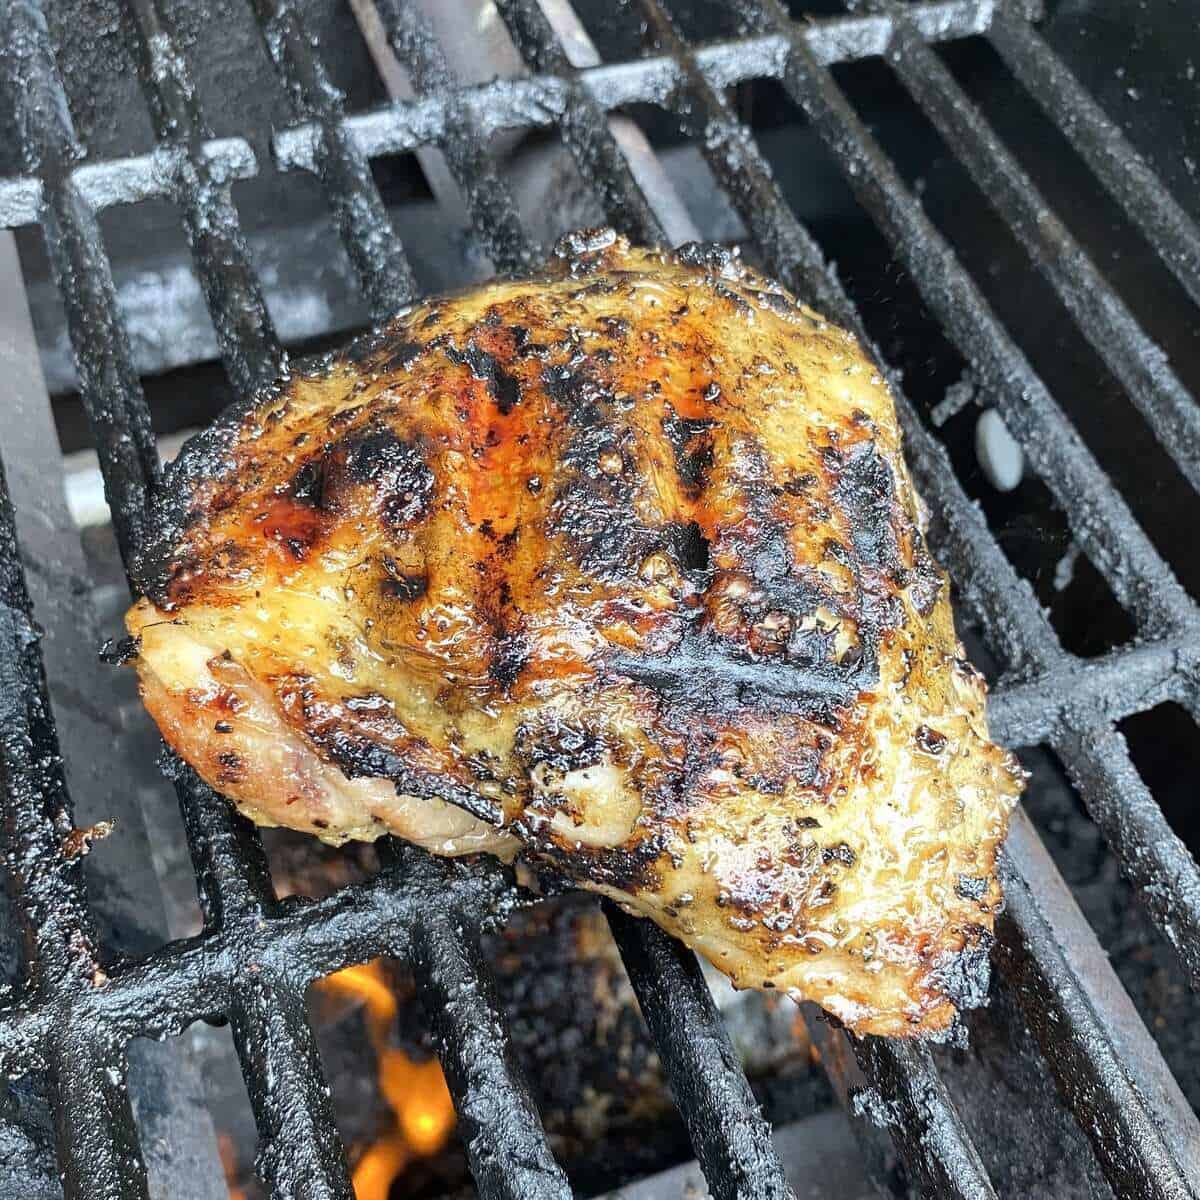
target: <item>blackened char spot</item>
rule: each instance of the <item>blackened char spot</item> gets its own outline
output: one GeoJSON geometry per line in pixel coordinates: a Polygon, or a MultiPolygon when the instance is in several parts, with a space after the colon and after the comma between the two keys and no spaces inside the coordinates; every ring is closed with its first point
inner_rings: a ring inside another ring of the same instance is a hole
{"type": "Polygon", "coordinates": [[[324,457],[315,457],[305,461],[293,477],[289,491],[291,498],[297,502],[319,509],[324,506],[324,457]]]}
{"type": "Polygon", "coordinates": [[[528,650],[524,640],[518,635],[507,635],[497,638],[494,651],[488,666],[489,676],[500,688],[507,692],[523,671],[529,660],[528,650]]]}
{"type": "Polygon", "coordinates": [[[426,593],[428,584],[428,579],[424,575],[401,574],[384,579],[381,583],[381,591],[385,596],[407,602],[418,599],[426,593]]]}
{"type": "Polygon", "coordinates": [[[856,559],[864,568],[895,573],[902,567],[893,519],[897,506],[894,475],[873,441],[864,441],[853,446],[846,452],[830,451],[824,457],[831,471],[833,495],[847,516],[856,559]]]}
{"type": "Polygon", "coordinates": [[[379,363],[381,370],[388,373],[407,368],[421,354],[423,347],[420,343],[409,341],[401,341],[393,343],[385,343],[385,347],[379,363]]]}
{"type": "Polygon", "coordinates": [[[697,521],[671,523],[665,530],[665,538],[674,558],[685,571],[707,572],[710,561],[710,545],[697,521]]]}
{"type": "Polygon", "coordinates": [[[686,418],[678,416],[669,406],[662,422],[663,430],[675,458],[676,469],[685,492],[694,496],[704,489],[713,463],[713,444],[711,431],[716,422],[710,418],[686,418]]]}
{"type": "Polygon", "coordinates": [[[604,420],[603,405],[610,404],[614,398],[611,391],[597,379],[594,372],[588,369],[587,362],[580,365],[560,364],[546,367],[542,373],[542,383],[547,395],[553,404],[574,424],[585,427],[593,426],[604,420]]]}
{"type": "Polygon", "coordinates": [[[556,771],[565,772],[588,767],[602,761],[605,751],[605,743],[596,734],[585,728],[548,716],[521,725],[516,732],[514,747],[517,758],[528,771],[541,764],[556,771]]]}
{"type": "Polygon", "coordinates": [[[371,483],[379,498],[383,520],[393,527],[410,523],[425,512],[434,488],[435,478],[417,446],[400,438],[390,429],[378,428],[347,436],[330,449],[332,453],[345,455],[346,474],[354,483],[371,483]]]}
{"type": "Polygon", "coordinates": [[[471,341],[462,352],[450,346],[446,346],[447,357],[458,364],[467,366],[473,377],[484,382],[501,415],[508,415],[520,401],[521,395],[519,380],[507,371],[495,356],[471,341]]]}
{"type": "Polygon", "coordinates": [[[724,246],[714,243],[690,242],[679,246],[675,253],[675,258],[680,264],[699,268],[717,274],[728,274],[735,278],[740,272],[740,265],[736,252],[724,246]]]}
{"type": "Polygon", "coordinates": [[[420,343],[397,337],[387,330],[356,339],[344,352],[344,358],[349,362],[368,367],[373,372],[388,373],[407,368],[420,354],[424,348],[420,343]]]}

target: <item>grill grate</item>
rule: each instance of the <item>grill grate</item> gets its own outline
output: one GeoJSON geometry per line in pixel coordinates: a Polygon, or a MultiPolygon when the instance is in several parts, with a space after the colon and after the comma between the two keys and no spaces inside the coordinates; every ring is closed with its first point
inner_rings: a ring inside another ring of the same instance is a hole
{"type": "MultiPolygon", "coordinates": [[[[640,0],[653,50],[637,61],[576,67],[547,15],[558,0],[496,0],[531,77],[460,87],[423,22],[400,0],[376,3],[384,30],[419,95],[370,113],[345,114],[292,0],[252,0],[271,58],[288,87],[298,124],[274,138],[276,164],[318,176],[374,317],[381,319],[415,294],[412,273],[368,168],[371,159],[436,144],[465,196],[471,220],[498,269],[522,269],[540,257],[487,153],[487,139],[502,129],[554,126],[613,224],[638,241],[663,241],[664,213],[607,118],[619,106],[648,101],[672,110],[740,214],[769,269],[805,298],[867,339],[857,312],[781,193],[755,141],[725,100],[724,88],[764,74],[778,80],[803,111],[1066,514],[1075,539],[1137,622],[1138,642],[1086,663],[1067,652],[893,377],[916,484],[941,521],[939,552],[1007,674],[989,709],[996,736],[1012,745],[1051,745],[1190,980],[1200,983],[1200,872],[1135,771],[1113,721],[1171,699],[1197,713],[1200,618],[1193,603],[832,78],[829,65],[883,54],[1061,296],[1193,487],[1200,481],[1199,411],[1163,357],[1045,204],[927,45],[984,34],[1153,244],[1193,299],[1200,301],[1200,233],[1028,23],[1034,14],[1007,0],[947,0],[798,23],[774,0],[738,0],[744,37],[693,47],[658,0],[640,0]]],[[[333,970],[386,953],[410,962],[430,1012],[480,1193],[488,1198],[569,1196],[515,1062],[475,942],[485,914],[501,916],[519,899],[497,865],[468,868],[389,846],[380,875],[319,901],[275,901],[259,836],[180,762],[172,765],[204,913],[203,935],[118,966],[100,962],[78,862],[61,845],[70,810],[7,498],[0,505],[0,762],[5,790],[2,845],[27,943],[27,983],[19,999],[0,1008],[0,1071],[45,1073],[54,1109],[67,1196],[146,1196],[148,1187],[125,1082],[125,1049],[132,1038],[173,1036],[201,1017],[228,1016],[258,1124],[262,1182],[279,1197],[349,1197],[351,1188],[303,1001],[308,985],[333,970]]],[[[137,554],[159,477],[149,416],[117,308],[97,215],[112,205],[165,196],[178,205],[232,386],[243,397],[278,374],[284,361],[239,229],[229,187],[258,169],[243,139],[208,139],[165,0],[129,0],[158,145],[150,155],[88,164],[74,134],[50,38],[36,0],[8,0],[0,24],[9,72],[2,94],[17,115],[26,175],[0,182],[0,225],[40,224],[64,307],[122,554],[137,587],[137,554]]],[[[1008,899],[998,958],[1065,1098],[1119,1195],[1174,1197],[1200,1193],[1200,1127],[1027,819],[1018,812],[1003,864],[1008,899]]],[[[654,927],[612,912],[609,919],[714,1197],[788,1197],[783,1169],[693,958],[654,927]]],[[[843,1082],[866,1081],[887,1103],[891,1132],[912,1176],[935,1195],[985,1197],[995,1193],[926,1048],[874,1040],[854,1044],[822,1057],[843,1082]]]]}

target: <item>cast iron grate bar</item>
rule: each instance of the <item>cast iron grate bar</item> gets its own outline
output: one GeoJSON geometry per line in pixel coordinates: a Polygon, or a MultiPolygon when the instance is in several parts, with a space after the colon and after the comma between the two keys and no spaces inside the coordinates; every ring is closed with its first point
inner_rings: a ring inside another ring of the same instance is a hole
{"type": "Polygon", "coordinates": [[[685,1121],[698,1161],[716,1200],[795,1200],[772,1142],[770,1127],[762,1116],[693,953],[645,920],[628,916],[606,900],[604,908],[641,1009],[662,1060],[676,1104],[685,1121]]]}
{"type": "MultiPolygon", "coordinates": [[[[1071,524],[1073,534],[1105,578],[1117,600],[1137,617],[1139,625],[1147,634],[1188,623],[1194,616],[1194,605],[1178,583],[1024,355],[1002,327],[992,309],[943,236],[937,231],[826,69],[809,50],[803,38],[794,35],[781,82],[821,136],[861,204],[887,239],[952,342],[975,371],[1071,524]]],[[[778,0],[740,0],[740,7],[759,26],[782,32],[790,26],[778,0]]]]}
{"type": "Polygon", "coordinates": [[[487,148],[482,125],[470,107],[457,99],[456,81],[437,42],[416,7],[404,0],[378,0],[377,8],[393,52],[408,71],[414,90],[420,95],[438,92],[445,106],[445,124],[440,144],[452,175],[463,195],[474,229],[499,272],[513,272],[540,265],[542,254],[527,238],[512,193],[498,173],[487,148]]]}
{"type": "MultiPolygon", "coordinates": [[[[714,134],[706,153],[778,275],[859,332],[859,319],[779,193],[751,137],[730,114],[719,89],[761,73],[780,77],[823,134],[874,218],[900,252],[934,251],[919,282],[968,357],[975,344],[1018,437],[1059,439],[1033,460],[1045,478],[1065,471],[1061,500],[1086,550],[1137,618],[1144,642],[1085,665],[1064,651],[902,394],[897,398],[918,485],[945,524],[940,549],[992,644],[1014,674],[992,700],[998,726],[1017,742],[1049,741],[1059,751],[1098,823],[1191,972],[1198,962],[1196,869],[1135,772],[1111,721],[1170,697],[1192,704],[1196,611],[978,294],[823,71],[830,63],[887,51],[898,31],[887,12],[794,25],[776,4],[742,3],[754,34],[734,41],[690,48],[659,4],[646,5],[661,53],[634,62],[573,69],[532,0],[501,0],[519,46],[538,76],[474,88],[456,87],[434,42],[395,2],[384,6],[393,45],[424,92],[418,101],[348,118],[324,88],[316,54],[281,1],[256,0],[272,54],[310,123],[276,137],[278,161],[319,174],[377,319],[411,295],[411,277],[365,166],[372,155],[441,144],[500,268],[537,259],[487,157],[486,138],[500,129],[554,124],[608,212],[618,209],[648,238],[662,222],[635,184],[604,115],[631,100],[701,111],[688,134],[714,134]],[[935,300],[969,303],[958,325],[935,300]],[[1107,529],[1079,512],[1099,497],[1107,529]],[[1136,696],[1113,696],[1113,683],[1137,679],[1136,696]],[[1132,569],[1144,575],[1119,589],[1115,580],[1132,569]]],[[[304,1108],[302,1125],[314,1151],[296,1155],[270,1088],[257,1100],[265,1179],[298,1195],[345,1195],[348,1187],[302,1009],[304,988],[329,970],[384,953],[420,960],[427,985],[465,970],[475,997],[458,1016],[438,1018],[448,1076],[484,1139],[498,1128],[488,1103],[516,1112],[528,1179],[475,1162],[485,1195],[561,1195],[564,1185],[489,1014],[488,980],[472,968],[473,921],[512,902],[499,870],[468,875],[421,859],[318,903],[274,903],[258,839],[182,767],[179,786],[207,921],[199,942],[168,946],[68,1000],[72,1021],[98,1021],[118,1056],[100,1107],[113,1110],[111,1160],[136,1178],[136,1136],[127,1117],[120,1049],[132,1035],[175,1034],[201,1015],[229,1011],[250,1077],[270,1079],[276,1064],[256,1059],[264,1033],[285,1048],[280,1062],[304,1108]],[[482,1029],[478,1074],[453,1056],[482,1029]],[[421,888],[420,870],[431,871],[437,898],[421,888]],[[252,989],[242,977],[249,961],[261,970],[252,989]]],[[[152,103],[182,122],[153,155],[81,166],[40,11],[22,0],[8,13],[5,44],[14,45],[27,176],[0,182],[0,216],[12,223],[42,222],[67,313],[124,553],[133,565],[157,468],[139,385],[130,365],[94,216],[107,204],[167,193],[189,214],[220,214],[232,261],[192,244],[231,376],[243,391],[268,372],[276,349],[229,205],[228,182],[254,172],[253,158],[239,139],[203,140],[200,114],[187,104],[185,64],[173,57],[145,79],[152,103]]],[[[1005,867],[1018,902],[1000,928],[1007,966],[1056,1077],[1115,1185],[1131,1194],[1176,1195],[1196,1185],[1194,1118],[1108,967],[1085,963],[1071,948],[1090,932],[1076,910],[1037,908],[1061,881],[1019,817],[1005,867]]],[[[928,1056],[878,1041],[855,1045],[863,1069],[908,1116],[897,1136],[914,1177],[944,1195],[988,1195],[991,1189],[928,1056]]],[[[1036,98],[1078,92],[1055,116],[1086,158],[1113,140],[1101,114],[1014,12],[983,3],[933,3],[904,9],[916,55],[926,41],[986,32],[1029,76],[1036,98]]],[[[734,1123],[745,1122],[753,1152],[731,1159],[688,1101],[681,1105],[717,1196],[755,1195],[786,1186],[737,1066],[718,1054],[721,1096],[734,1123]]],[[[1095,168],[1187,286],[1195,229],[1180,223],[1152,177],[1137,159],[1126,182],[1095,168]]],[[[0,1066],[18,1072],[62,1060],[62,1000],[40,994],[0,1011],[0,1066]]],[[[679,1095],[714,1066],[680,1050],[675,999],[648,1003],[648,1014],[679,1095]]],[[[62,1147],[71,1194],[88,1194],[94,1178],[68,1121],[62,1147]]],[[[694,961],[651,926],[637,927],[643,962],[675,957],[694,976],[694,961]]],[[[681,1007],[719,1041],[723,1035],[706,992],[685,982],[681,1007]]],[[[133,0],[143,31],[158,32],[163,0],[133,0]]],[[[88,1102],[87,1080],[59,1088],[65,1109],[88,1102]]],[[[652,994],[656,976],[643,974],[641,991],[652,994]]]]}
{"type": "MultiPolygon", "coordinates": [[[[314,1041],[305,1015],[303,990],[295,984],[290,967],[272,975],[250,961],[232,978],[226,1002],[260,1137],[258,1168],[265,1183],[284,1194],[317,1198],[349,1195],[349,1179],[314,1041]]],[[[174,764],[208,929],[227,923],[255,923],[271,909],[269,877],[258,836],[186,768],[174,764]]],[[[281,361],[268,325],[266,335],[224,339],[234,384],[243,392],[277,374],[281,361]]],[[[222,259],[198,252],[196,261],[206,279],[206,293],[219,307],[258,293],[246,263],[228,254],[222,259]]],[[[545,1142],[535,1118],[533,1130],[517,1119],[508,1121],[506,1153],[532,1157],[545,1142]]],[[[134,561],[136,536],[114,512],[114,523],[126,542],[128,560],[134,561]]],[[[135,1146],[137,1137],[130,1123],[103,1123],[135,1146]]],[[[489,1126],[476,1140],[480,1153],[487,1155],[498,1130],[489,1126]]],[[[73,1125],[66,1157],[76,1157],[80,1129],[73,1125]]],[[[491,1088],[493,1103],[503,1103],[508,1096],[498,1079],[491,1088]]],[[[236,331],[237,325],[219,308],[213,313],[219,325],[236,331]]],[[[161,27],[148,34],[169,54],[171,48],[161,27]]],[[[542,1188],[540,1195],[567,1195],[564,1179],[558,1188],[542,1188]]],[[[187,69],[175,55],[170,69],[182,75],[187,69]]],[[[506,1195],[483,1185],[483,1195],[506,1195]]],[[[188,119],[197,126],[200,116],[192,111],[188,119]]],[[[53,72],[53,61],[47,52],[46,63],[53,72]]],[[[49,87],[59,86],[51,73],[49,87]]]]}
{"type": "Polygon", "coordinates": [[[606,113],[589,93],[550,22],[536,0],[497,0],[497,5],[516,47],[533,71],[550,74],[567,82],[559,123],[560,134],[584,178],[593,181],[604,212],[609,215],[614,228],[635,242],[658,245],[666,241],[659,217],[637,183],[608,124],[606,113]]]}
{"type": "Polygon", "coordinates": [[[1074,318],[1074,322],[1141,411],[1159,441],[1195,490],[1200,488],[1200,408],[1175,373],[1162,349],[1143,331],[1133,315],[1059,217],[1049,207],[1030,176],[1018,164],[933,50],[924,44],[901,15],[887,61],[975,180],[980,190],[1016,236],[1074,318]]]}
{"type": "Polygon", "coordinates": [[[334,219],[376,321],[383,321],[410,300],[417,290],[401,242],[394,232],[365,155],[343,125],[342,97],[329,80],[292,0],[253,0],[270,56],[288,84],[296,114],[316,120],[318,129],[313,150],[334,219]]]}
{"type": "Polygon", "coordinates": [[[1015,77],[1046,112],[1175,275],[1195,304],[1200,305],[1200,229],[1178,204],[1137,151],[1030,24],[1009,0],[1000,0],[986,35],[1015,77]]]}
{"type": "MultiPolygon", "coordinates": [[[[46,1006],[69,1014],[73,995],[101,984],[106,975],[99,959],[95,928],[87,904],[79,848],[71,849],[72,816],[31,606],[20,561],[14,516],[3,471],[0,467],[0,776],[5,800],[0,842],[23,937],[26,986],[46,1006]]],[[[134,1198],[147,1196],[145,1168],[133,1129],[123,1046],[95,1038],[95,1026],[65,1019],[39,1058],[53,1104],[59,1160],[68,1193],[96,1186],[134,1198]],[[108,1119],[95,1121],[98,1110],[108,1119]]]]}
{"type": "Polygon", "coordinates": [[[213,318],[222,356],[235,389],[241,394],[277,379],[286,364],[262,295],[251,269],[248,252],[231,197],[229,176],[204,153],[204,131],[195,90],[166,9],[171,0],[130,0],[141,76],[160,149],[172,153],[174,190],[207,305],[213,318]]]}
{"type": "Polygon", "coordinates": [[[42,181],[37,219],[41,222],[55,282],[64,304],[68,329],[79,370],[81,396],[101,457],[106,495],[112,513],[120,516],[134,536],[119,542],[127,569],[146,531],[148,484],[158,478],[158,459],[139,380],[130,366],[129,344],[118,316],[111,271],[103,251],[95,212],[73,177],[72,169],[84,154],[69,123],[69,109],[58,81],[44,16],[34,0],[15,0],[0,13],[7,55],[1,67],[9,73],[4,81],[20,124],[23,166],[42,181]]]}

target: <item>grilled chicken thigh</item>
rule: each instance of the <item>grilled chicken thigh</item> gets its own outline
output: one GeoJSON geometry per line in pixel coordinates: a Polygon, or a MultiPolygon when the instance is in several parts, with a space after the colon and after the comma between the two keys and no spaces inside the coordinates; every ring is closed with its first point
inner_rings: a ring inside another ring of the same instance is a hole
{"type": "Polygon", "coordinates": [[[330,842],[395,833],[440,854],[523,854],[655,921],[706,956],[741,986],[775,988],[815,1001],[858,1033],[927,1034],[947,1028],[958,1006],[979,1000],[999,892],[994,861],[1021,778],[1013,759],[987,740],[983,684],[955,637],[945,578],[926,548],[889,391],[853,339],[717,248],[647,253],[602,230],[565,239],[543,276],[416,304],[378,334],[294,376],[191,442],[171,470],[161,533],[142,566],[148,593],[127,614],[145,701],[168,743],[255,822],[309,831],[330,842]]]}

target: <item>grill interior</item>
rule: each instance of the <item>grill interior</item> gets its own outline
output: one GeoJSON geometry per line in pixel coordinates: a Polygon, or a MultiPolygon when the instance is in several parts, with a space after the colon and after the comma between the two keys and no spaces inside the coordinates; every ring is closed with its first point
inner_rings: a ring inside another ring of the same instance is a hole
{"type": "MultiPolygon", "coordinates": [[[[483,257],[501,273],[539,264],[545,252],[493,150],[512,130],[556,130],[592,207],[635,242],[673,243],[696,236],[695,222],[627,114],[659,109],[701,155],[757,261],[804,299],[875,345],[840,280],[785,193],[739,102],[739,86],[764,79],[802,115],[969,375],[968,388],[1001,414],[1087,570],[1103,583],[1132,635],[1117,646],[1081,644],[1057,628],[963,487],[924,398],[942,386],[900,377],[889,360],[904,353],[903,336],[879,360],[892,380],[917,488],[933,510],[935,548],[959,589],[958,606],[996,666],[989,716],[997,741],[1053,752],[1189,984],[1200,980],[1200,872],[1132,762],[1119,725],[1170,702],[1194,722],[1200,712],[1200,622],[1194,601],[1113,482],[977,282],[900,168],[848,100],[839,74],[881,56],[1072,323],[1138,413],[1190,503],[1200,482],[1200,408],[1146,327],[1141,298],[1124,297],[1070,229],[1073,210],[1054,209],[934,46],[981,37],[1173,277],[1185,305],[1200,303],[1200,230],[1036,30],[1037,8],[1010,0],[880,1],[830,15],[791,14],[776,0],[736,0],[718,40],[692,41],[696,6],[644,0],[619,9],[613,39],[635,37],[635,54],[602,59],[563,0],[495,0],[526,74],[463,85],[423,16],[401,0],[357,0],[405,71],[413,95],[359,111],[326,75],[323,45],[291,0],[253,0],[250,9],[292,109],[270,146],[276,168],[317,181],[361,294],[359,310],[378,322],[418,294],[419,246],[409,251],[385,205],[383,163],[435,146],[483,257]]],[[[94,650],[77,560],[68,556],[44,386],[30,351],[7,350],[16,417],[0,439],[10,482],[0,509],[0,764],[4,782],[3,853],[23,949],[18,982],[0,1005],[0,1071],[38,1082],[53,1114],[53,1146],[31,1135],[18,1084],[0,1118],[6,1162],[56,1158],[67,1197],[149,1196],[147,1160],[162,1154],[139,1135],[126,1078],[142,1039],[173,1038],[198,1019],[229,1021],[259,1133],[258,1177],[273,1196],[349,1197],[351,1185],[305,1004],[307,988],[330,972],[386,954],[410,965],[432,1024],[479,1195],[527,1200],[571,1195],[516,1062],[479,948],[480,933],[529,901],[496,863],[448,864],[399,844],[381,843],[381,872],[318,900],[276,899],[260,836],[178,761],[166,761],[178,795],[205,924],[199,937],[163,944],[139,934],[138,900],[155,889],[146,861],[110,907],[128,931],[103,943],[86,894],[82,824],[121,807],[119,763],[100,767],[72,808],[59,743],[106,763],[102,723],[54,722],[41,656],[63,665],[94,650]]],[[[243,137],[211,137],[172,0],[128,0],[125,23],[151,128],[144,154],[85,156],[63,86],[72,47],[55,44],[36,0],[10,0],[0,17],[0,101],[22,172],[0,180],[0,226],[40,226],[120,550],[135,590],[137,551],[161,476],[136,341],[119,308],[103,221],[118,206],[169,200],[187,241],[230,393],[239,398],[278,377],[287,362],[232,192],[261,166],[243,137]]],[[[997,965],[1014,1004],[1004,1019],[1026,1025],[1114,1194],[1172,1197],[1200,1194],[1200,1125],[1027,815],[1018,810],[1002,864],[1008,910],[998,925],[997,965]]],[[[608,919],[712,1197],[790,1197],[785,1171],[694,957],[651,925],[609,910],[608,919]]],[[[868,1161],[881,1161],[880,1139],[892,1138],[912,1187],[939,1196],[983,1197],[998,1194],[928,1046],[853,1038],[809,1021],[835,1088],[859,1116],[868,1161]]],[[[11,241],[5,266],[21,303],[11,241]]]]}

